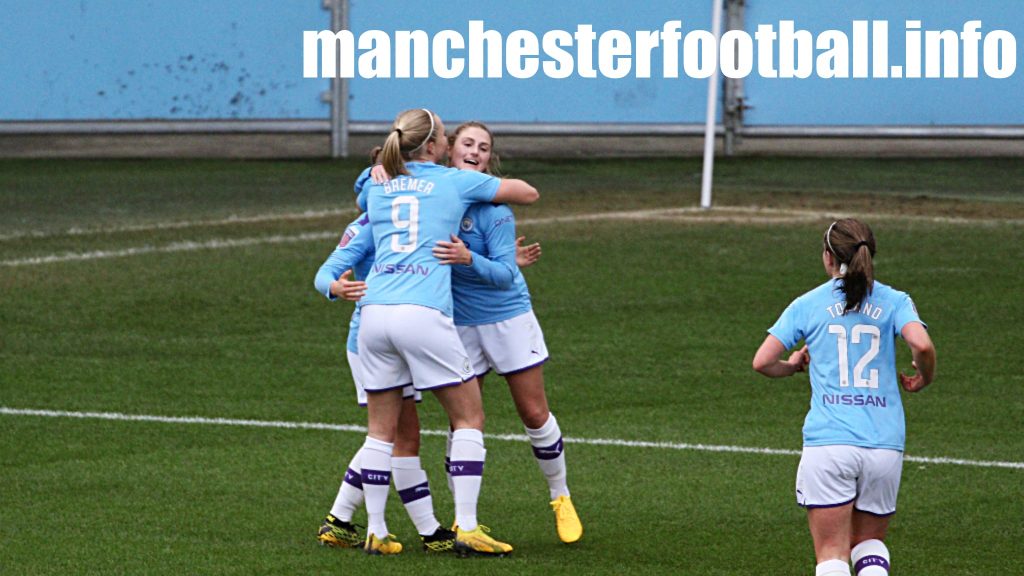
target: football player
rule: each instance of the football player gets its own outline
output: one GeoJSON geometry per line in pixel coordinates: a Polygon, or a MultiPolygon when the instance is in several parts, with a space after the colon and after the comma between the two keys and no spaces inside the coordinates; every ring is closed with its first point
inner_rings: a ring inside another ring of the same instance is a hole
{"type": "Polygon", "coordinates": [[[904,415],[899,388],[916,393],[931,383],[935,374],[935,349],[909,295],[875,280],[873,262],[877,244],[869,226],[855,219],[844,219],[831,223],[823,238],[822,262],[829,280],[793,301],[769,330],[753,361],[753,369],[769,377],[786,377],[806,369],[810,372],[811,404],[803,428],[803,449],[796,479],[796,502],[806,509],[817,561],[816,576],[849,576],[851,559],[857,576],[886,576],[889,572],[890,554],[884,542],[890,519],[896,510],[905,440],[904,415]],[[910,376],[896,372],[895,337],[901,337],[910,346],[916,373],[910,376]],[[779,357],[803,340],[805,344],[783,360],[779,357]]]}

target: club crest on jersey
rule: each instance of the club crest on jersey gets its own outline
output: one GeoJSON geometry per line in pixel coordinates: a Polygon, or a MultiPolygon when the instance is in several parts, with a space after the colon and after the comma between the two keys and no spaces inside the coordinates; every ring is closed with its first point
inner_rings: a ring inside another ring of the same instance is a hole
{"type": "Polygon", "coordinates": [[[465,232],[469,232],[473,230],[474,224],[472,219],[468,217],[462,219],[461,225],[461,229],[465,232]]]}
{"type": "Polygon", "coordinates": [[[353,227],[349,227],[345,232],[342,237],[338,245],[339,248],[345,248],[350,242],[353,239],[359,234],[359,230],[353,227]]]}

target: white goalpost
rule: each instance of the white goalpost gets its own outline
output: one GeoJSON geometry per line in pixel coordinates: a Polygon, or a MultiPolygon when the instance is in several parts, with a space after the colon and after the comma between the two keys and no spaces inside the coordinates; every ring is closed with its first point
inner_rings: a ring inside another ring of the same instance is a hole
{"type": "MultiPolygon", "coordinates": [[[[716,63],[713,73],[709,80],[705,129],[705,135],[702,178],[701,183],[701,208],[710,209],[712,205],[712,187],[715,141],[716,118],[719,76],[720,66],[716,63]]],[[[716,53],[720,45],[722,12],[723,0],[712,0],[712,33],[715,39],[716,53]]]]}

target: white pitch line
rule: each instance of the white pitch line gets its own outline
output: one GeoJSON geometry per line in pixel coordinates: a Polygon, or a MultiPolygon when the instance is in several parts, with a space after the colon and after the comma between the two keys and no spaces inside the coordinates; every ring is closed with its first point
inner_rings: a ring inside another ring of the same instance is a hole
{"type": "MultiPolygon", "coordinates": [[[[339,237],[341,232],[309,232],[293,235],[281,235],[235,239],[216,239],[200,242],[187,241],[174,243],[162,246],[145,246],[111,250],[103,250],[80,253],[69,252],[65,253],[0,261],[0,266],[14,267],[124,257],[156,253],[186,252],[208,249],[221,249],[273,243],[299,242],[339,237]]],[[[645,210],[622,212],[608,212],[548,218],[521,220],[519,224],[543,224],[578,221],[626,219],[638,219],[658,217],[662,214],[668,215],[698,212],[701,208],[675,208],[677,209],[645,210]]]]}
{"type": "MultiPolygon", "coordinates": [[[[683,219],[695,223],[786,223],[839,218],[850,214],[827,212],[749,207],[722,207],[710,211],[697,207],[687,207],[603,212],[518,220],[519,225],[524,226],[593,221],[622,220],[648,220],[683,219]]],[[[340,235],[340,232],[308,232],[292,235],[280,235],[234,239],[214,239],[200,242],[194,241],[178,242],[162,246],[145,246],[121,249],[92,251],[83,253],[67,253],[0,261],[0,266],[12,267],[132,256],[144,254],[181,252],[327,239],[340,235]]],[[[1024,224],[1024,220],[991,220],[887,214],[872,214],[869,218],[919,221],[952,224],[975,224],[984,225],[1007,224],[1024,224]]],[[[303,215],[282,215],[282,218],[312,218],[334,214],[326,212],[310,212],[303,215]]],[[[272,221],[272,217],[252,217],[249,222],[272,221]]],[[[241,218],[210,222],[217,223],[243,222],[241,218]]],[[[188,227],[187,223],[171,223],[167,226],[188,227]]]]}
{"type": "MultiPolygon", "coordinates": [[[[73,228],[56,231],[46,231],[38,230],[0,234],[0,241],[5,241],[26,238],[45,238],[63,236],[81,236],[194,228],[282,221],[297,221],[356,214],[356,209],[328,209],[324,210],[309,210],[298,212],[271,213],[248,216],[233,215],[216,220],[189,220],[169,222],[92,228],[73,228]]],[[[657,217],[666,215],[708,212],[700,207],[685,207],[621,212],[606,212],[575,216],[541,218],[521,221],[520,224],[542,224],[551,222],[582,221],[598,219],[611,219],[657,217]]],[[[899,219],[956,224],[1024,224],[1024,219],[992,219],[877,213],[869,213],[872,219],[899,219]]],[[[818,211],[772,208],[753,206],[724,206],[714,208],[710,211],[730,211],[761,214],[774,214],[812,218],[836,218],[851,214],[828,211],[818,211]]]]}
{"type": "Polygon", "coordinates": [[[762,214],[777,214],[781,216],[800,217],[815,219],[819,218],[828,219],[835,219],[858,216],[872,220],[903,220],[943,224],[980,225],[1019,225],[1024,224],[1024,219],[984,218],[972,218],[945,216],[936,216],[874,212],[815,211],[811,210],[787,209],[760,207],[755,206],[737,207],[727,207],[717,209],[724,211],[732,211],[762,214]]]}
{"type": "MultiPolygon", "coordinates": [[[[9,234],[0,234],[0,241],[27,238],[44,238],[62,236],[75,236],[108,234],[222,226],[226,225],[307,220],[344,215],[357,215],[356,209],[340,209],[336,210],[308,211],[289,213],[266,214],[246,217],[233,215],[223,219],[212,220],[179,221],[173,222],[86,229],[74,228],[56,232],[40,231],[17,232],[9,234]]],[[[608,219],[643,218],[657,217],[660,213],[668,215],[700,212],[702,208],[668,208],[670,209],[611,212],[605,212],[572,216],[568,216],[521,220],[520,224],[539,224],[608,219]]]]}
{"type": "Polygon", "coordinates": [[[282,221],[293,221],[317,219],[336,216],[357,215],[356,209],[330,209],[317,211],[309,210],[300,212],[282,213],[273,213],[248,216],[231,215],[225,218],[213,220],[193,220],[94,228],[74,228],[58,231],[31,231],[0,234],[0,241],[4,241],[25,238],[44,238],[64,236],[77,236],[111,234],[131,232],[142,232],[246,224],[282,221]]]}
{"type": "MultiPolygon", "coordinates": [[[[367,431],[366,426],[321,423],[194,417],[180,417],[128,414],[113,412],[81,412],[38,409],[21,409],[0,406],[0,415],[85,419],[120,421],[233,426],[286,429],[321,430],[362,433],[367,431]]],[[[671,450],[770,455],[799,456],[802,451],[789,449],[684,443],[622,440],[618,439],[565,437],[564,441],[568,443],[595,446],[606,446],[671,450]]],[[[904,456],[904,461],[915,463],[1015,469],[1024,469],[1024,462],[1000,461],[984,461],[943,457],[904,456]]],[[[486,438],[499,441],[528,441],[528,436],[519,434],[486,434],[486,438]]],[[[422,430],[421,435],[447,437],[447,430],[422,430]]]]}
{"type": "Polygon", "coordinates": [[[337,239],[340,234],[336,232],[308,232],[295,235],[281,235],[232,239],[217,239],[201,242],[187,241],[174,243],[162,246],[145,246],[114,250],[105,250],[77,253],[52,254],[46,256],[0,261],[0,265],[9,267],[114,258],[156,253],[190,252],[199,250],[244,247],[265,244],[277,244],[329,239],[337,239]]]}

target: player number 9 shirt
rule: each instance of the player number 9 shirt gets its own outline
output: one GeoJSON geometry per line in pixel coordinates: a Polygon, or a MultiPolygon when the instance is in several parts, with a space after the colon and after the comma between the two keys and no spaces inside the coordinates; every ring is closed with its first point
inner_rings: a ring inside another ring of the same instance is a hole
{"type": "Polygon", "coordinates": [[[448,240],[458,232],[460,220],[468,207],[477,202],[491,202],[497,192],[501,180],[490,175],[440,166],[432,163],[407,162],[406,166],[411,174],[399,176],[383,184],[372,184],[364,189],[375,246],[376,258],[367,279],[367,293],[360,304],[413,304],[437,309],[447,316],[452,317],[452,306],[450,266],[442,265],[432,252],[437,240],[448,240]]]}

